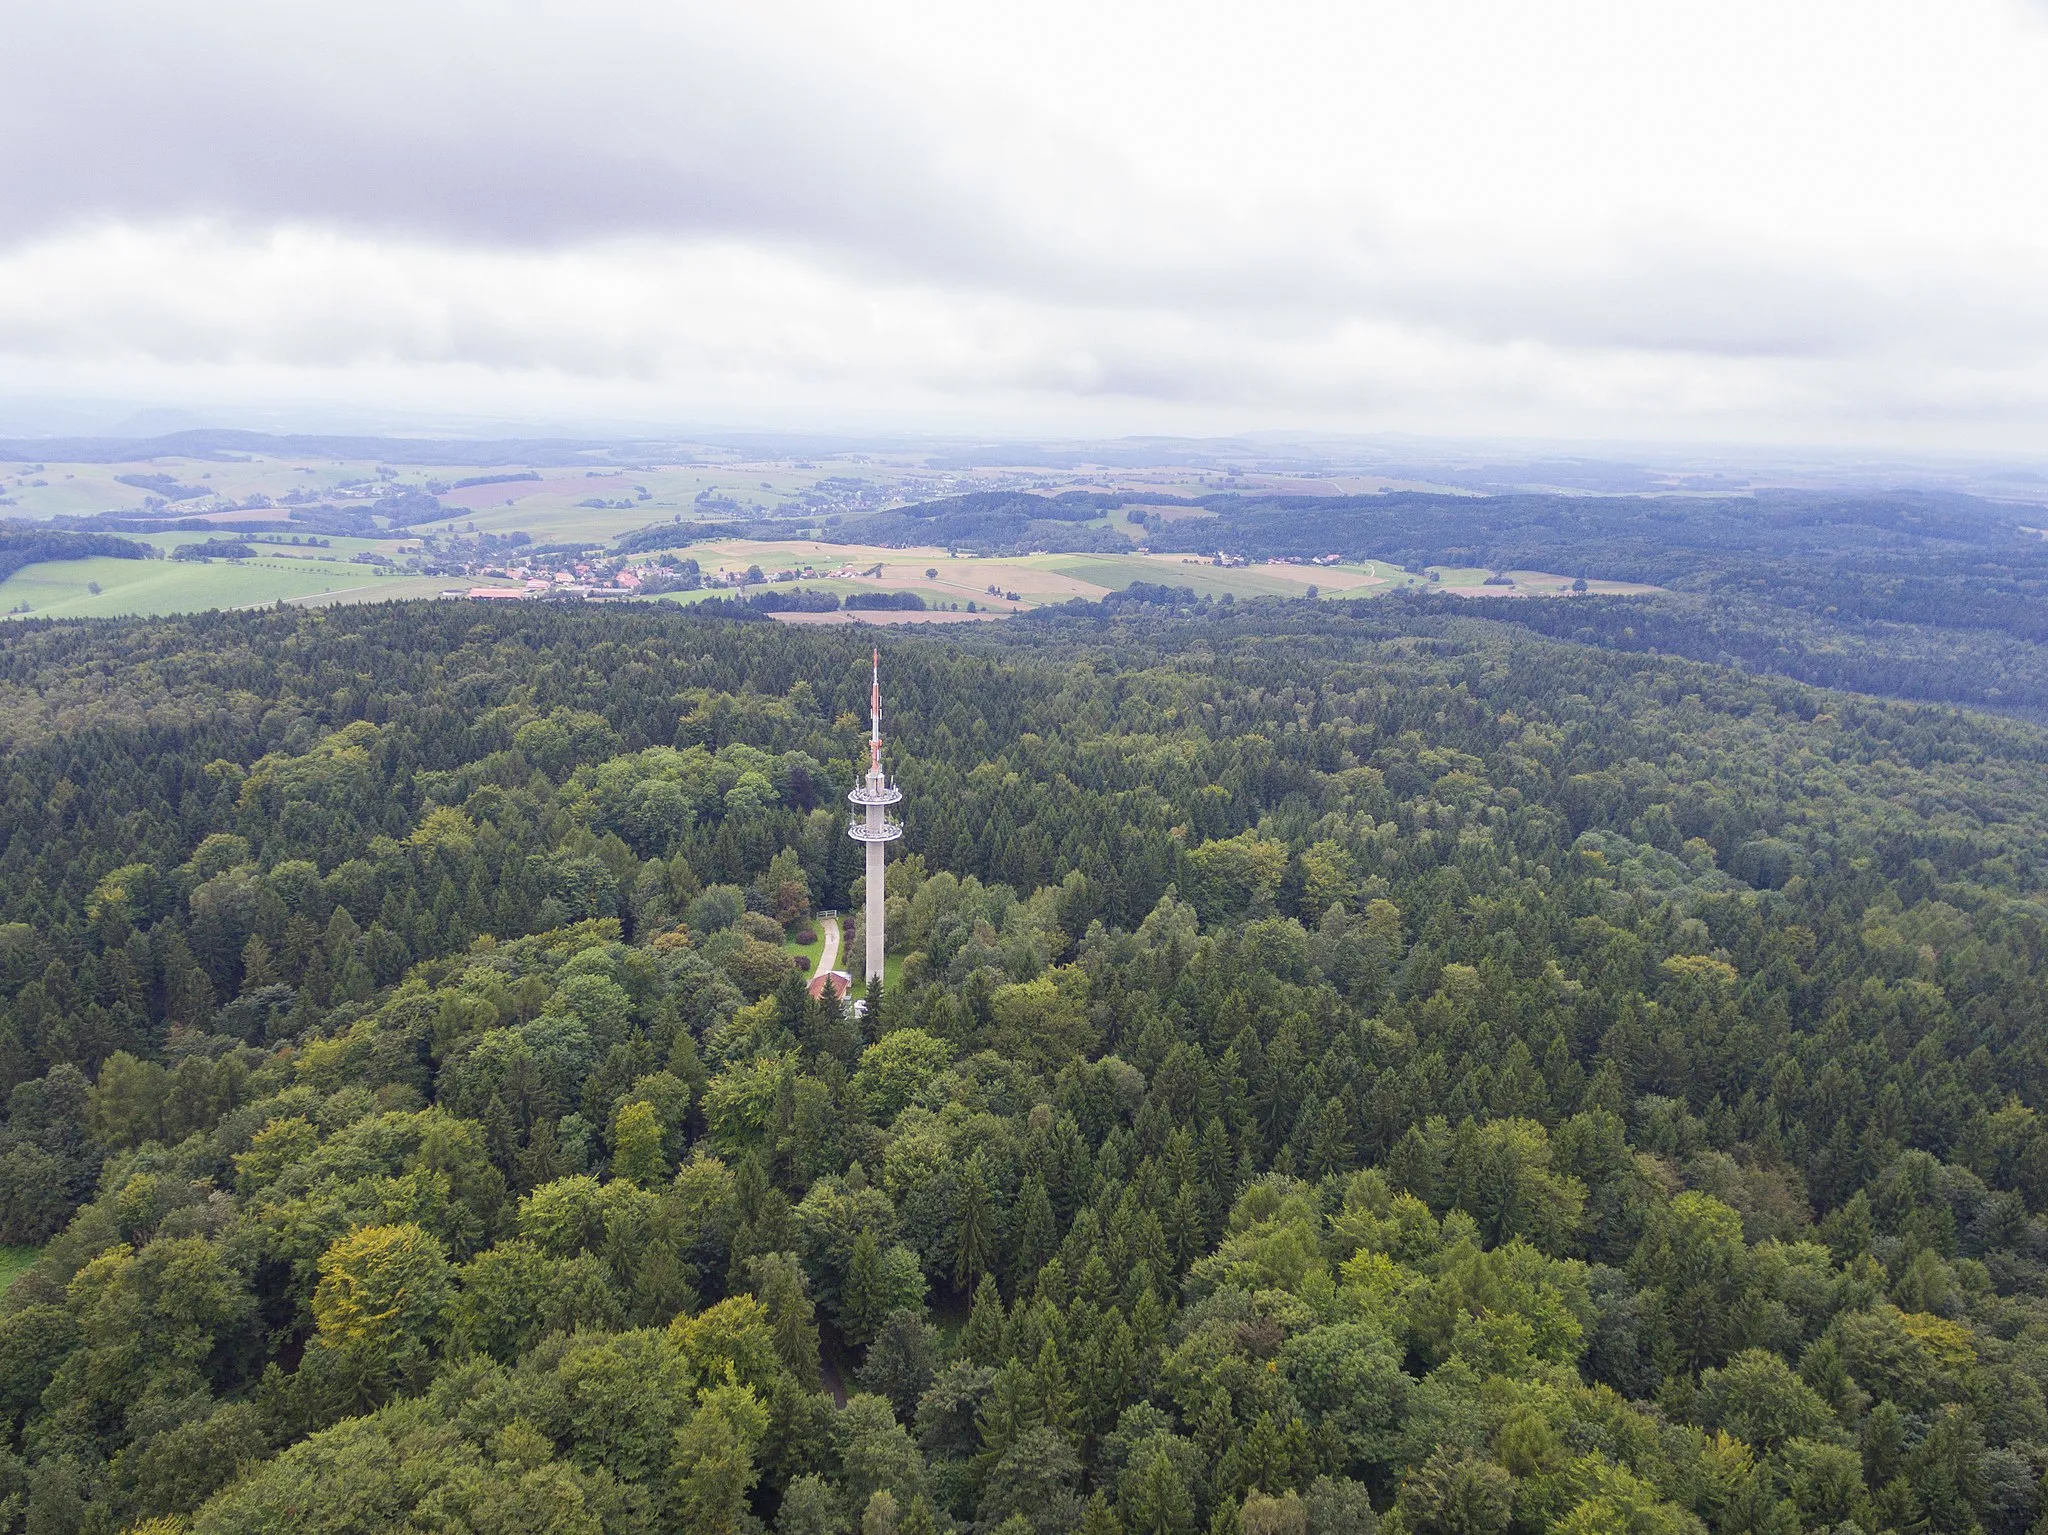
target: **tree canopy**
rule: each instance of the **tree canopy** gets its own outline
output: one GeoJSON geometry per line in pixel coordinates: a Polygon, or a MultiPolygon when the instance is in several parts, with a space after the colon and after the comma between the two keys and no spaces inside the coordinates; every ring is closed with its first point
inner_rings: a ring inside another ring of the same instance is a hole
{"type": "Polygon", "coordinates": [[[866,637],[633,609],[506,613],[432,604],[21,628],[0,656],[0,1237],[42,1250],[0,1302],[0,1522],[39,1532],[349,1530],[1184,1532],[1740,1535],[1845,1529],[2024,1535],[2041,1515],[2048,1454],[2048,978],[2048,738],[2031,726],[1568,642],[1432,608],[1189,603],[1140,596],[989,632],[892,639],[884,666],[906,837],[886,876],[892,982],[862,1013],[807,995],[798,935],[863,895],[842,796],[865,760],[866,637]]]}

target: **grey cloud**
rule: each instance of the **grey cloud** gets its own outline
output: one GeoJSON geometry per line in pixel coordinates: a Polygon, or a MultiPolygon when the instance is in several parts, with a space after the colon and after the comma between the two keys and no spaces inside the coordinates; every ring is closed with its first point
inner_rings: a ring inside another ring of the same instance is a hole
{"type": "Polygon", "coordinates": [[[1735,245],[1709,231],[1647,233],[1617,243],[1588,261],[1529,250],[1518,261],[1485,263],[1455,254],[1436,264],[1390,263],[1363,283],[1374,299],[1372,312],[1484,344],[1535,341],[1554,346],[1784,359],[1842,357],[1909,346],[1930,346],[1984,363],[2032,355],[2048,342],[2048,302],[2032,264],[2018,257],[1977,260],[1965,281],[1958,269],[1925,259],[1897,261],[1881,272],[1851,270],[1819,253],[1735,245]]]}
{"type": "Polygon", "coordinates": [[[1060,217],[1087,205],[1120,210],[1125,228],[1158,222],[1156,200],[1110,157],[1032,115],[1024,97],[971,104],[842,52],[798,11],[783,12],[778,36],[761,13],[700,2],[653,9],[619,3],[506,7],[402,5],[376,0],[336,10],[230,1],[180,10],[108,0],[42,5],[11,33],[9,79],[0,112],[0,237],[23,238],[91,218],[142,220],[196,215],[255,221],[298,220],[485,245],[546,246],[643,235],[754,238],[827,250],[874,271],[1052,286],[1140,284],[1142,259],[1102,260],[1127,241],[1060,217]]]}
{"type": "Polygon", "coordinates": [[[181,9],[99,0],[38,8],[13,31],[10,84],[0,107],[0,235],[23,239],[82,220],[216,216],[256,225],[293,220],[486,247],[558,247],[627,236],[726,238],[792,248],[870,281],[930,283],[1063,305],[1237,316],[1270,335],[1320,331],[1354,318],[1416,326],[1465,340],[1763,356],[1827,355],[1874,345],[1919,322],[1877,289],[1785,252],[1716,246],[1711,236],[1624,237],[1598,254],[1503,250],[1490,232],[1442,252],[1393,235],[1382,212],[1353,213],[1349,238],[1310,200],[1242,220],[1218,219],[1212,199],[1162,194],[1097,146],[1034,116],[1026,95],[963,102],[931,79],[844,51],[792,9],[771,29],[760,13],[698,3],[651,11],[620,4],[426,7],[371,0],[339,10],[232,0],[181,9]]]}
{"type": "Polygon", "coordinates": [[[84,217],[146,218],[198,214],[327,221],[486,243],[552,243],[642,233],[740,233],[872,242],[913,216],[930,225],[930,201],[912,190],[935,176],[929,144],[847,82],[808,68],[801,51],[777,55],[703,5],[648,16],[609,6],[405,8],[373,3],[316,12],[305,6],[170,8],[87,1],[43,8],[12,31],[9,90],[0,99],[0,217],[16,236],[84,217]]]}
{"type": "Polygon", "coordinates": [[[1870,359],[1894,358],[1872,387],[1906,398],[1939,367],[1990,382],[2040,360],[2048,328],[2037,253],[1969,247],[1920,254],[1878,249],[1868,269],[1794,231],[1756,233],[1615,211],[1602,230],[1517,230],[1510,215],[1469,229],[1423,228],[1362,191],[1369,144],[1291,145],[1329,171],[1321,185],[1258,186],[1258,160],[1208,185],[1150,175],[1117,141],[1038,110],[1028,78],[973,96],[933,64],[898,64],[859,34],[859,9],[719,6],[362,0],[343,8],[233,0],[177,8],[116,0],[27,0],[9,23],[7,88],[0,95],[0,257],[113,231],[205,224],[225,250],[283,226],[312,226],[403,268],[424,249],[492,272],[487,293],[408,269],[380,290],[369,260],[308,276],[302,302],[278,301],[295,277],[287,262],[269,272],[269,307],[190,304],[163,279],[109,266],[105,293],[0,301],[0,352],[26,358],[128,352],[167,361],[338,368],[376,359],[639,380],[795,371],[822,389],[858,390],[891,369],[926,386],[1168,402],[1378,403],[1406,393],[1509,397],[1645,359],[1719,379],[1764,377],[1841,396],[1870,359]],[[706,340],[700,312],[721,297],[657,274],[722,241],[797,291],[818,287],[800,324],[844,344],[770,336],[777,306],[753,294],[748,335],[706,340]],[[856,312],[908,296],[930,334],[854,337],[856,312]],[[645,304],[644,325],[572,303],[576,277],[645,304]],[[1391,334],[1444,373],[1375,360],[1391,334]],[[1553,358],[1538,383],[1514,371],[1529,348],[1553,358]],[[536,264],[530,299],[504,271],[506,259],[536,264]]]}

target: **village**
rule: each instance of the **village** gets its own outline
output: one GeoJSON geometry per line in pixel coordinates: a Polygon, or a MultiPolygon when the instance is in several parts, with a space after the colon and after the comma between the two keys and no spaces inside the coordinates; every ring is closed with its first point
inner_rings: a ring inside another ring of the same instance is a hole
{"type": "Polygon", "coordinates": [[[822,579],[849,580],[880,577],[883,567],[878,563],[857,569],[850,563],[827,569],[809,565],[780,569],[770,576],[756,563],[740,571],[701,572],[697,561],[665,553],[646,565],[634,565],[622,559],[572,559],[556,565],[543,555],[528,562],[485,567],[473,572],[480,577],[519,584],[444,588],[441,598],[495,601],[546,599],[613,600],[703,589],[744,589],[760,585],[822,579]]]}

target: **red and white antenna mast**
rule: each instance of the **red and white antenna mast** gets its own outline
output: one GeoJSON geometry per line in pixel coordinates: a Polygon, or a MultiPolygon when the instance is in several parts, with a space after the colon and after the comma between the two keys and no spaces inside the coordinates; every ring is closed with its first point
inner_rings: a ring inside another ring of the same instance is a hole
{"type": "Polygon", "coordinates": [[[881,750],[879,673],[879,650],[877,646],[872,652],[871,717],[871,770],[879,774],[881,750]]]}

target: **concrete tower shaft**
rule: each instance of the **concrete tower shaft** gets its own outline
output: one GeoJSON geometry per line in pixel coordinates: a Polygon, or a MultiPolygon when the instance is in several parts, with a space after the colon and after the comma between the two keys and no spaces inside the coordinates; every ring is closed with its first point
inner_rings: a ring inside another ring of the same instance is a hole
{"type": "Polygon", "coordinates": [[[882,739],[879,682],[879,647],[872,656],[870,765],[864,780],[847,796],[857,809],[848,834],[865,846],[865,955],[864,984],[873,985],[883,977],[885,946],[884,858],[887,844],[902,837],[902,825],[886,815],[886,808],[902,801],[902,793],[886,775],[881,764],[882,739]]]}

